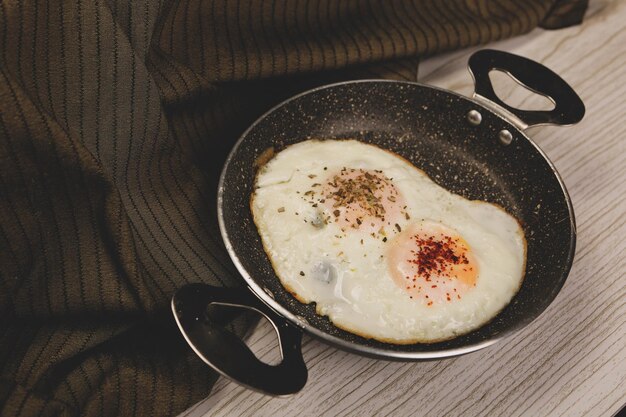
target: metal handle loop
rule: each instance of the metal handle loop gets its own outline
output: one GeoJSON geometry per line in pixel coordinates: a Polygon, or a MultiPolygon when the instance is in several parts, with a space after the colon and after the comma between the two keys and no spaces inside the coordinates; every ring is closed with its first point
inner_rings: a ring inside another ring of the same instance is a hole
{"type": "Polygon", "coordinates": [[[582,120],[585,113],[585,108],[583,102],[573,89],[558,75],[543,65],[526,58],[506,52],[488,49],[484,49],[473,54],[470,58],[468,64],[470,72],[474,78],[475,88],[474,97],[483,104],[511,119],[516,126],[523,130],[529,127],[543,124],[566,125],[574,124],[582,120]],[[535,92],[549,97],[555,103],[555,108],[548,111],[540,111],[522,110],[509,106],[497,97],[489,76],[490,70],[499,70],[505,72],[517,82],[535,92]]]}
{"type": "Polygon", "coordinates": [[[219,373],[245,386],[269,395],[282,396],[296,393],[306,384],[308,372],[301,353],[301,331],[290,324],[258,299],[248,290],[217,287],[199,283],[184,286],[176,292],[172,299],[172,308],[178,327],[189,344],[200,358],[219,373]],[[208,307],[212,304],[241,307],[256,311],[269,320],[277,332],[283,361],[277,365],[269,365],[259,360],[240,338],[225,329],[223,325],[208,314],[208,307]]]}

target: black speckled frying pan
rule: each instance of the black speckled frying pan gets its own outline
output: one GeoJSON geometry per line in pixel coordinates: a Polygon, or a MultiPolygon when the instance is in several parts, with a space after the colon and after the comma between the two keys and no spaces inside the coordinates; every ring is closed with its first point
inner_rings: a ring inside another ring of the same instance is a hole
{"type": "Polygon", "coordinates": [[[298,391],[306,384],[307,373],[300,349],[302,331],[340,348],[372,357],[395,360],[420,360],[444,358],[471,352],[488,346],[528,324],[545,310],[564,284],[573,260],[576,236],[574,215],[568,194],[554,167],[544,154],[523,132],[527,127],[542,124],[570,125],[581,120],[585,111],[582,101],[564,80],[542,65],[522,57],[494,50],[482,50],[471,56],[469,64],[477,88],[472,99],[451,92],[415,83],[377,80],[345,82],[314,89],[291,98],[267,112],[244,133],[232,151],[224,167],[219,187],[218,210],[222,235],[231,257],[249,287],[245,290],[217,288],[202,284],[194,284],[178,290],[171,303],[179,327],[190,345],[203,360],[222,374],[250,388],[273,395],[287,395],[298,391]],[[316,314],[314,306],[301,304],[281,286],[264,251],[250,212],[249,203],[255,176],[255,161],[269,146],[278,151],[288,145],[311,138],[355,138],[395,152],[425,171],[435,182],[464,197],[496,203],[504,207],[522,223],[527,240],[526,275],[519,293],[491,322],[472,332],[448,341],[430,344],[394,345],[363,338],[337,328],[326,318],[316,314]],[[272,323],[278,332],[283,361],[274,367],[258,360],[242,341],[211,319],[207,309],[210,304],[241,306],[259,311],[272,323]],[[507,106],[494,93],[487,73],[494,69],[502,70],[527,87],[550,98],[556,106],[552,111],[524,111],[507,106]]]}

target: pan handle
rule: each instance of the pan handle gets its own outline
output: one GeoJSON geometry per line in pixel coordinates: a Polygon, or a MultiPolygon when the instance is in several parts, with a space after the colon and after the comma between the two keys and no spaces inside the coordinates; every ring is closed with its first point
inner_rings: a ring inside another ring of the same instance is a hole
{"type": "Polygon", "coordinates": [[[558,75],[543,65],[526,58],[506,52],[488,49],[475,52],[470,58],[468,64],[470,72],[474,78],[475,90],[473,97],[486,106],[501,114],[522,130],[533,126],[545,124],[564,125],[574,124],[582,120],[585,113],[585,108],[583,102],[573,89],[558,75]],[[505,72],[520,84],[539,94],[546,96],[555,104],[554,110],[546,111],[538,111],[522,110],[509,106],[497,97],[489,77],[490,70],[499,70],[505,72]]]}
{"type": "Polygon", "coordinates": [[[294,394],[303,388],[307,380],[307,369],[301,353],[301,342],[302,332],[290,324],[258,299],[247,289],[225,288],[196,283],[181,287],[173,296],[171,305],[178,327],[189,344],[200,358],[219,373],[242,385],[269,395],[282,396],[294,394]],[[208,307],[212,304],[241,307],[253,310],[267,318],[277,332],[282,360],[278,365],[269,365],[259,360],[238,336],[225,329],[224,319],[217,314],[211,314],[208,307]]]}

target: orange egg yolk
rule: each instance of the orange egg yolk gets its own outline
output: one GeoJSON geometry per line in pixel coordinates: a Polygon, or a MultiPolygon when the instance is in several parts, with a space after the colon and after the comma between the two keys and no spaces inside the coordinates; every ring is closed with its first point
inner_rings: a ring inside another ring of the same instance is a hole
{"type": "Polygon", "coordinates": [[[388,267],[395,283],[408,293],[409,297],[430,306],[440,303],[451,302],[462,299],[463,295],[477,284],[478,266],[467,242],[455,231],[438,223],[431,222],[413,223],[390,242],[387,254],[388,267]]]}
{"type": "Polygon", "coordinates": [[[330,215],[330,220],[336,223],[345,231],[349,229],[357,229],[371,233],[384,234],[385,228],[392,228],[402,218],[409,218],[405,210],[405,200],[393,184],[391,179],[387,177],[379,170],[369,170],[349,168],[343,168],[338,172],[330,176],[322,187],[323,203],[330,215]]]}

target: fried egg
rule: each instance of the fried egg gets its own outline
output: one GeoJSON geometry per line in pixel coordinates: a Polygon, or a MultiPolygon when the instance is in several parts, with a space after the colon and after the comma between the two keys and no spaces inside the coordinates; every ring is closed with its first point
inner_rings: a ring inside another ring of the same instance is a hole
{"type": "Polygon", "coordinates": [[[520,287],[525,272],[526,242],[518,221],[499,206],[485,202],[468,200],[436,184],[423,172],[401,157],[383,149],[354,140],[309,140],[286,147],[260,168],[251,200],[251,211],[265,250],[283,287],[302,303],[315,303],[317,313],[328,317],[335,326],[364,337],[395,344],[428,343],[450,339],[484,325],[508,304],[520,287]]]}

